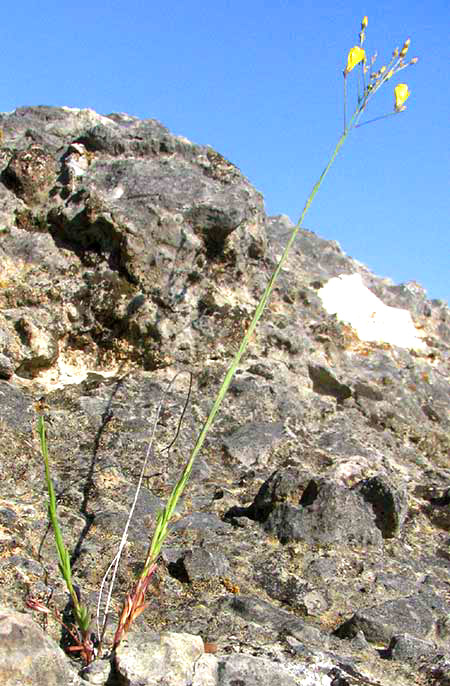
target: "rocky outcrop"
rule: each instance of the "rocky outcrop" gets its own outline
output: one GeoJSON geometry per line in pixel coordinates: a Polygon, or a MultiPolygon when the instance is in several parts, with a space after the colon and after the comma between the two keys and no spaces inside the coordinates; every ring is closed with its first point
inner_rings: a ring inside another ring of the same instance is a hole
{"type": "Polygon", "coordinates": [[[67,108],[31,107],[0,116],[3,137],[0,150],[0,518],[0,598],[8,640],[8,656],[0,664],[3,684],[36,683],[28,668],[37,653],[51,683],[77,683],[77,673],[92,684],[193,684],[203,686],[282,684],[409,686],[413,683],[445,684],[450,680],[449,586],[450,312],[445,302],[430,301],[417,283],[394,285],[345,255],[339,246],[303,229],[279,280],[267,309],[198,460],[164,548],[147,609],[112,660],[107,657],[113,624],[106,635],[106,656],[85,670],[64,656],[55,642],[65,641],[60,625],[47,615],[45,638],[25,612],[28,593],[71,616],[47,520],[45,486],[36,430],[38,412],[46,415],[52,469],[63,536],[72,554],[74,580],[86,604],[94,611],[103,574],[114,556],[131,503],[158,404],[163,401],[155,443],[119,569],[112,607],[115,615],[142,562],[157,515],[177,479],[292,227],[287,217],[266,217],[262,198],[236,168],[215,151],[170,133],[157,121],[67,108]],[[381,322],[368,341],[347,309],[332,310],[324,296],[331,279],[354,275],[380,305],[403,310],[397,322],[407,322],[409,338],[387,336],[381,322]],[[191,372],[194,378],[193,392],[180,428],[191,372]]]}
{"type": "Polygon", "coordinates": [[[16,686],[20,685],[37,686],[44,684],[51,686],[58,686],[63,683],[68,686],[79,686],[83,683],[74,670],[69,659],[50,637],[33,621],[31,617],[10,609],[3,608],[0,612],[0,636],[1,640],[0,669],[1,683],[5,686],[16,686]]]}

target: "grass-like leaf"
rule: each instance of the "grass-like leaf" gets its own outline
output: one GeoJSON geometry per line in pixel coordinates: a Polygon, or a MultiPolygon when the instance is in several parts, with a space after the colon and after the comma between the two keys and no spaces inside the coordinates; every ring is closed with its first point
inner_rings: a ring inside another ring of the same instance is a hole
{"type": "Polygon", "coordinates": [[[72,601],[75,619],[78,626],[83,636],[87,634],[89,630],[90,618],[87,608],[80,603],[72,582],[72,574],[69,554],[64,543],[56,512],[56,498],[50,472],[48,448],[46,433],[45,422],[42,414],[38,420],[38,431],[40,439],[40,445],[45,467],[45,476],[49,498],[48,509],[48,515],[53,530],[59,561],[59,569],[69,591],[72,601]]]}

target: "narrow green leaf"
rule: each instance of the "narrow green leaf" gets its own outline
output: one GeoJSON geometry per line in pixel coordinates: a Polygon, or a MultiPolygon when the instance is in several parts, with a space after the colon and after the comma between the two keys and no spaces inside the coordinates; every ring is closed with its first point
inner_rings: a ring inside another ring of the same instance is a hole
{"type": "Polygon", "coordinates": [[[74,614],[78,625],[82,632],[86,632],[89,626],[89,616],[86,608],[81,606],[72,583],[72,574],[69,554],[64,544],[62,534],[57,517],[56,508],[56,498],[50,472],[48,449],[46,434],[45,424],[43,416],[39,416],[38,423],[38,431],[40,438],[40,442],[41,452],[44,459],[45,473],[46,484],[49,498],[48,509],[48,515],[53,531],[59,560],[58,567],[61,575],[65,582],[71,597],[74,609],[74,614]]]}

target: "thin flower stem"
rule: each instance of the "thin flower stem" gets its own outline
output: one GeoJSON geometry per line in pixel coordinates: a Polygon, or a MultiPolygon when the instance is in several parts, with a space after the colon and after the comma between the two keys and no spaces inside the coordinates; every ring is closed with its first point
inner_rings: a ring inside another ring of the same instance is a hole
{"type": "MultiPolygon", "coordinates": [[[[353,115],[348,128],[345,129],[320,177],[313,187],[297,223],[293,229],[279,261],[256,308],[255,313],[227,372],[208,416],[200,432],[192,452],[179,480],[171,492],[164,510],[159,514],[154,533],[139,580],[143,582],[151,574],[160,552],[161,548],[168,533],[168,525],[178,502],[190,477],[194,461],[202,447],[207,434],[213,423],[225,395],[265,308],[274,286],[303,222],[304,218],[336,157],[351,130],[363,112],[359,107],[353,115]]],[[[130,597],[124,608],[120,622],[122,631],[126,631],[131,622],[125,619],[131,617],[137,608],[138,595],[135,591],[134,597],[130,597]]]]}
{"type": "Polygon", "coordinates": [[[359,128],[366,125],[389,117],[394,116],[400,112],[393,111],[395,112],[386,113],[388,114],[378,116],[369,120],[355,125],[354,128],[359,128]]]}
{"type": "Polygon", "coordinates": [[[347,97],[347,80],[345,72],[344,74],[344,92],[343,96],[344,104],[343,102],[344,108],[344,124],[343,131],[345,134],[346,128],[346,117],[347,97]]]}

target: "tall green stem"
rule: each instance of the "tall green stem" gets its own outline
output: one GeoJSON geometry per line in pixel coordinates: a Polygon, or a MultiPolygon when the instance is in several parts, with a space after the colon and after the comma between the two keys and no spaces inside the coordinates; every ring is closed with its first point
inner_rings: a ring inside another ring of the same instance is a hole
{"type": "Polygon", "coordinates": [[[301,227],[305,216],[345,140],[361,114],[361,110],[357,109],[347,127],[340,138],[332,154],[328,163],[312,189],[297,223],[294,228],[275,269],[258,304],[251,322],[246,332],[227,372],[208,416],[200,432],[192,452],[179,480],[171,492],[164,510],[159,515],[151,544],[144,565],[141,578],[145,577],[158,556],[168,532],[168,525],[178,502],[189,479],[195,459],[202,447],[207,434],[212,425],[242,357],[247,349],[250,340],[263,313],[267,303],[284,263],[301,227]]]}

